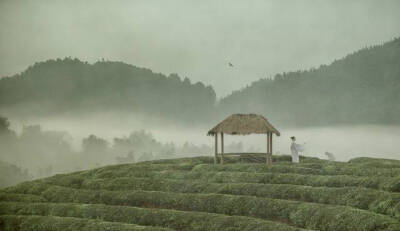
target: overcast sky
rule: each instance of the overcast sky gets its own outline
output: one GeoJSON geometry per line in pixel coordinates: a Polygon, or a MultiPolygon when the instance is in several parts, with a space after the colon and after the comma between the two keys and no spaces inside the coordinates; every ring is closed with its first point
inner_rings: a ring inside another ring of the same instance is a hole
{"type": "Polygon", "coordinates": [[[282,0],[245,1],[221,0],[159,0],[155,1],[147,0],[106,1],[96,0],[81,1],[71,0],[32,0],[28,1],[8,0],[0,0],[0,76],[8,76],[22,71],[34,62],[68,56],[75,57],[85,61],[94,62],[101,59],[121,61],[167,74],[176,73],[183,77],[213,85],[219,97],[223,96],[260,78],[268,77],[281,72],[316,67],[322,64],[327,64],[345,55],[368,45],[379,44],[400,36],[400,0],[333,0],[329,1],[311,0],[286,1],[282,0]],[[235,67],[229,67],[228,62],[232,63],[235,67]]]}

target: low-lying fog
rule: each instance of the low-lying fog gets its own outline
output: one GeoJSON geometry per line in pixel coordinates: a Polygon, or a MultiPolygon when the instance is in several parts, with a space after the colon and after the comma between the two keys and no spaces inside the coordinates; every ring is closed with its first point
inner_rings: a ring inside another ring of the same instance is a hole
{"type": "MultiPolygon", "coordinates": [[[[352,158],[360,156],[399,159],[400,157],[397,144],[400,139],[400,126],[376,125],[347,125],[323,127],[299,128],[280,128],[277,124],[277,128],[281,133],[280,137],[274,136],[274,153],[290,154],[290,136],[295,136],[298,143],[306,143],[306,150],[302,155],[326,158],[324,152],[329,152],[334,154],[337,160],[342,161],[346,161],[352,158]]],[[[42,125],[43,130],[48,130],[67,131],[72,137],[71,143],[76,150],[80,149],[82,139],[92,134],[112,142],[113,138],[127,136],[132,132],[144,129],[152,134],[156,140],[165,143],[173,142],[177,145],[182,145],[186,142],[197,145],[207,145],[213,147],[214,143],[214,138],[206,135],[207,131],[217,124],[220,121],[210,121],[209,126],[200,126],[189,128],[177,125],[159,125],[159,123],[145,122],[143,118],[125,117],[116,117],[107,114],[94,118],[93,117],[76,119],[66,118],[49,119],[11,120],[12,124],[11,128],[19,133],[23,125],[34,124],[38,124],[42,125]]],[[[239,136],[225,135],[225,144],[228,145],[233,142],[242,142],[244,151],[264,152],[266,148],[266,140],[265,135],[259,135],[239,136]]],[[[189,153],[176,153],[179,154],[191,154],[189,153]]]]}
{"type": "MultiPolygon", "coordinates": [[[[60,173],[64,173],[88,169],[111,164],[130,163],[147,160],[198,156],[203,155],[214,156],[214,138],[206,135],[207,131],[220,121],[210,121],[208,125],[197,126],[168,121],[162,121],[140,116],[113,114],[109,113],[95,116],[85,116],[73,117],[69,116],[41,119],[25,119],[9,116],[10,127],[7,133],[0,133],[0,187],[12,185],[22,181],[45,177],[60,173]]],[[[349,126],[335,126],[303,128],[286,128],[271,121],[281,133],[280,137],[274,136],[274,154],[290,154],[290,136],[296,136],[299,144],[306,143],[306,150],[302,155],[326,159],[325,152],[333,153],[337,161],[346,161],[355,157],[371,157],[400,159],[399,153],[395,145],[400,138],[400,126],[367,125],[349,126]]],[[[225,135],[225,152],[266,152],[266,135],[235,136],[225,135]]]]}

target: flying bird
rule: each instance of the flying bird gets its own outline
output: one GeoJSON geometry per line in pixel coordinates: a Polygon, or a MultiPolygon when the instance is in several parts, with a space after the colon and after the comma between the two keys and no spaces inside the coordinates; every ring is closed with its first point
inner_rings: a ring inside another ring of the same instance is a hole
{"type": "Polygon", "coordinates": [[[228,63],[229,67],[234,67],[234,65],[230,62],[228,63]]]}

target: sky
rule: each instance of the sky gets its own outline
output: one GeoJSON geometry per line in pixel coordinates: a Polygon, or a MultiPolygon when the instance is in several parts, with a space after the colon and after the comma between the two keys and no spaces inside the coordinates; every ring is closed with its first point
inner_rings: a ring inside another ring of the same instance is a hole
{"type": "Polygon", "coordinates": [[[141,67],[145,67],[164,74],[177,73],[182,77],[188,77],[194,82],[200,81],[213,86],[219,98],[262,78],[268,78],[278,73],[307,69],[331,62],[366,46],[380,44],[400,36],[400,0],[299,0],[295,1],[279,0],[251,0],[245,1],[211,0],[194,1],[190,0],[113,0],[88,0],[84,1],[72,0],[65,1],[55,0],[0,0],[0,77],[10,76],[24,70],[35,62],[64,57],[75,57],[91,63],[102,59],[114,61],[121,61],[141,67]],[[229,61],[235,66],[229,68],[229,61]]]}

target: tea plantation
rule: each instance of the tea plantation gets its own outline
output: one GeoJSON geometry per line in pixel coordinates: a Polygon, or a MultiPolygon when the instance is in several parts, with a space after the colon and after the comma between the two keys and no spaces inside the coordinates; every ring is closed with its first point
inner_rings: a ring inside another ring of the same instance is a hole
{"type": "Polygon", "coordinates": [[[331,162],[314,158],[301,158],[301,164],[291,164],[289,156],[275,156],[273,165],[246,163],[230,157],[225,165],[213,165],[213,158],[203,157],[162,160],[132,164],[115,165],[27,182],[0,190],[0,230],[97,230],[178,230],[197,231],[202,230],[275,231],[310,230],[342,231],[381,230],[400,231],[400,160],[394,160],[367,158],[358,158],[345,162],[331,162]]]}

